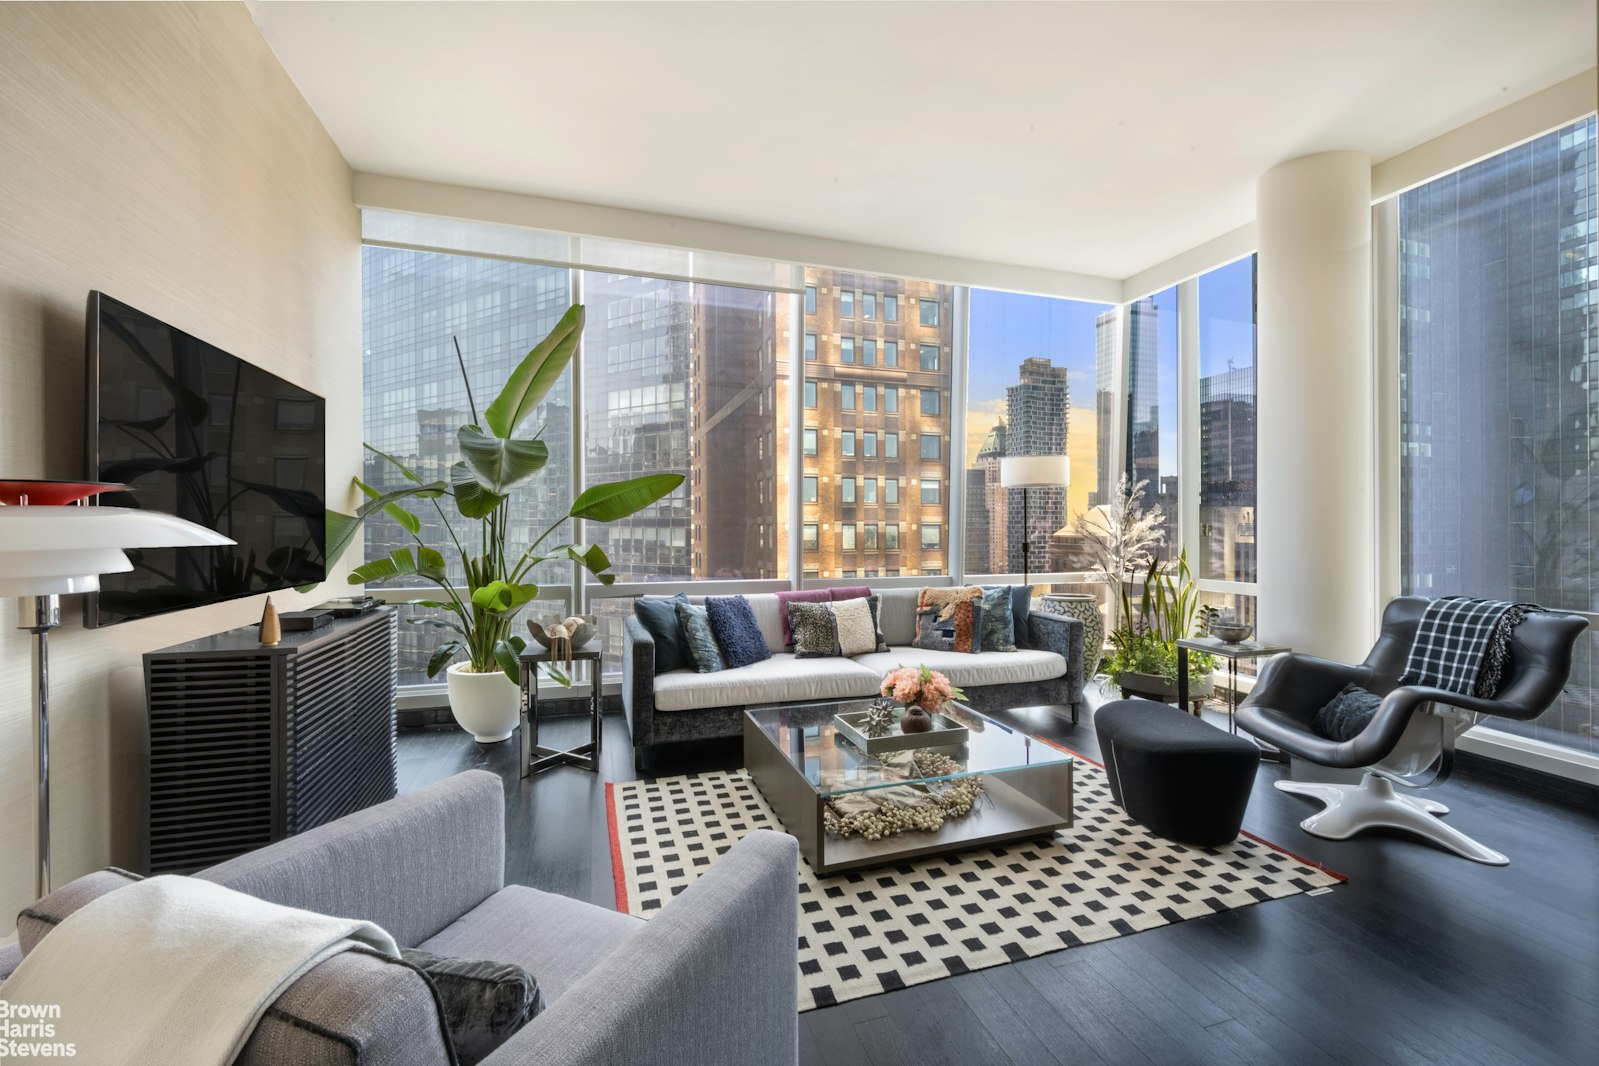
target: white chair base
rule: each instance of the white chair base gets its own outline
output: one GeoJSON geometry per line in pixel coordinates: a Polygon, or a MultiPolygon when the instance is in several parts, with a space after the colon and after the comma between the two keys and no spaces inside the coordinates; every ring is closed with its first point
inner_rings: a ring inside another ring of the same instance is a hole
{"type": "Polygon", "coordinates": [[[1278,790],[1319,800],[1325,805],[1325,809],[1302,822],[1300,827],[1313,835],[1340,841],[1372,827],[1391,827],[1415,833],[1473,861],[1494,865],[1509,865],[1508,857],[1486,847],[1440,820],[1438,816],[1448,813],[1448,807],[1434,801],[1400,794],[1388,778],[1368,772],[1359,785],[1280,781],[1274,785],[1278,790]]]}

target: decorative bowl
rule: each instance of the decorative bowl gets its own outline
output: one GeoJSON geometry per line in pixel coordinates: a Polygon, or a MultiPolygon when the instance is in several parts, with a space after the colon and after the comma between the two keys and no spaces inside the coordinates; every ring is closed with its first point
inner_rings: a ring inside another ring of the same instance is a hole
{"type": "Polygon", "coordinates": [[[1248,639],[1253,630],[1252,625],[1217,620],[1210,623],[1208,632],[1213,636],[1228,644],[1236,644],[1248,639]]]}
{"type": "MultiPolygon", "coordinates": [[[[597,616],[572,616],[578,623],[571,636],[571,648],[575,651],[585,646],[593,637],[597,631],[597,616]]],[[[554,615],[548,615],[542,625],[538,621],[528,620],[528,627],[536,641],[547,650],[551,647],[552,640],[547,631],[547,627],[569,621],[554,615]]]]}

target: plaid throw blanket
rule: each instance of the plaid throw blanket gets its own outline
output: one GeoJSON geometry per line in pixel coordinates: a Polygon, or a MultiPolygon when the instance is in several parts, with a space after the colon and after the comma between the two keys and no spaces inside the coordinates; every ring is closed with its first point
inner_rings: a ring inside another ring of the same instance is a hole
{"type": "Polygon", "coordinates": [[[1512,632],[1530,612],[1543,610],[1538,605],[1447,596],[1429,603],[1418,626],[1400,684],[1428,686],[1489,699],[1496,694],[1509,659],[1512,632]]]}

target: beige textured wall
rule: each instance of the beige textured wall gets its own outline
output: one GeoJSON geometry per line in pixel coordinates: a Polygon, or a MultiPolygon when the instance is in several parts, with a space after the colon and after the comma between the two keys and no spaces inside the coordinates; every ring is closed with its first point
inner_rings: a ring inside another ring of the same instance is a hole
{"type": "MultiPolygon", "coordinates": [[[[328,398],[329,484],[342,507],[360,456],[360,269],[358,217],[351,198],[349,168],[263,40],[243,4],[193,4],[0,4],[0,476],[77,478],[83,476],[85,300],[91,288],[104,291],[328,398]]],[[[52,811],[56,884],[109,863],[132,863],[139,845],[143,761],[141,652],[257,620],[263,603],[259,597],[93,631],[83,630],[78,599],[65,599],[65,625],[52,636],[52,811]]],[[[0,939],[12,929],[16,912],[32,899],[33,787],[29,636],[14,629],[15,604],[0,603],[0,939]]],[[[338,580],[316,593],[277,597],[284,607],[299,607],[343,592],[338,580]]]]}

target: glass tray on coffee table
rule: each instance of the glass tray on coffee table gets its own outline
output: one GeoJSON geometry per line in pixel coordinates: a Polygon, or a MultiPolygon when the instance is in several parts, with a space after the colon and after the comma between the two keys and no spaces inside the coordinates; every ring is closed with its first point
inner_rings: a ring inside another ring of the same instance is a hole
{"type": "Polygon", "coordinates": [[[955,703],[943,713],[968,728],[965,743],[951,746],[928,745],[928,750],[951,757],[959,765],[956,771],[932,777],[909,776],[854,746],[838,731],[833,717],[840,712],[866,711],[869,699],[749,708],[744,715],[744,762],[754,782],[819,876],[1015,839],[1043,836],[1072,824],[1073,758],[1067,753],[955,703]],[[937,832],[911,830],[874,841],[828,833],[822,815],[831,797],[909,784],[952,781],[975,775],[983,778],[984,794],[966,815],[948,818],[937,832]]]}

